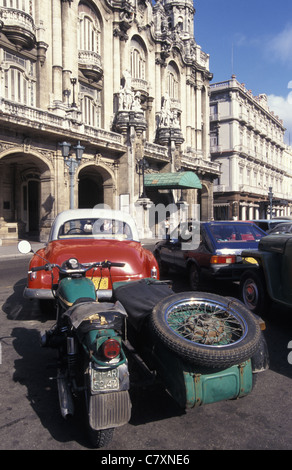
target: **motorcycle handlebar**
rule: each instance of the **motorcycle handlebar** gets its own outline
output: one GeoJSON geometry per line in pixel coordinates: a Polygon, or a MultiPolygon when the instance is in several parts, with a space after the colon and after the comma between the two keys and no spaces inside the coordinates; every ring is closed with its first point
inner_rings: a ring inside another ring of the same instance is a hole
{"type": "Polygon", "coordinates": [[[53,267],[55,266],[53,265],[45,264],[47,265],[43,265],[38,267],[32,267],[31,270],[33,272],[44,270],[49,270],[53,267]]]}
{"type": "Polygon", "coordinates": [[[80,269],[72,270],[67,270],[56,264],[52,264],[48,263],[44,265],[37,267],[32,267],[30,272],[34,272],[44,270],[49,271],[47,270],[52,270],[53,268],[57,268],[61,271],[65,272],[80,271],[85,272],[95,267],[107,268],[109,269],[112,267],[124,267],[125,263],[114,262],[108,261],[104,261],[100,262],[92,263],[88,266],[84,266],[80,263],[80,269]]]}
{"type": "Polygon", "coordinates": [[[121,263],[108,261],[105,261],[101,263],[102,267],[124,267],[125,263],[121,263]]]}

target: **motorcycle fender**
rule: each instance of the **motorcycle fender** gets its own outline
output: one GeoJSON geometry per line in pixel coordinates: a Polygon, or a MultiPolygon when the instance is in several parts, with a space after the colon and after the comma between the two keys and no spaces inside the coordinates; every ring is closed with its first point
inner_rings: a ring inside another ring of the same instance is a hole
{"type": "Polygon", "coordinates": [[[262,334],[258,349],[257,350],[254,354],[251,359],[253,373],[256,373],[264,371],[268,369],[269,369],[269,356],[267,344],[263,334],[262,334]]]}
{"type": "Polygon", "coordinates": [[[89,424],[92,429],[97,430],[112,428],[121,426],[129,422],[131,415],[131,403],[128,390],[124,390],[122,391],[96,394],[89,397],[89,405],[88,409],[89,417],[89,424]]]}
{"type": "Polygon", "coordinates": [[[90,391],[88,395],[89,399],[88,407],[89,417],[89,422],[92,429],[104,429],[121,426],[125,424],[130,420],[131,412],[131,403],[129,393],[129,375],[127,362],[117,367],[110,369],[98,368],[97,371],[105,376],[109,376],[107,380],[101,379],[95,380],[94,366],[90,365],[89,369],[90,381],[90,391]]]}

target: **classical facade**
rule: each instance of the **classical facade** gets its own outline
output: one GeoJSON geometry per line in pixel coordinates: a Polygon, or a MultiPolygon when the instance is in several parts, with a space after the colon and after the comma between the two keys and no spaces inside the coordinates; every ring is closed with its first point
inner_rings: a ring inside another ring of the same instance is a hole
{"type": "Polygon", "coordinates": [[[135,216],[136,206],[151,203],[177,203],[182,197],[189,204],[200,203],[202,219],[213,217],[213,180],[219,176],[219,164],[211,161],[209,133],[209,82],[211,78],[208,55],[201,50],[194,37],[194,9],[192,0],[159,0],[153,6],[150,0],[0,0],[0,238],[34,235],[45,241],[56,213],[71,207],[92,207],[100,203],[130,211],[135,216]],[[201,182],[200,186],[159,188],[143,186],[144,174],[194,172],[201,182]],[[72,171],[64,158],[68,149],[71,162],[79,148],[83,154],[72,171]]]}
{"type": "Polygon", "coordinates": [[[226,219],[247,220],[263,218],[270,218],[270,202],[272,197],[272,206],[273,216],[290,216],[292,201],[291,185],[292,181],[291,162],[291,152],[284,143],[284,135],[285,129],[281,120],[268,108],[266,95],[253,96],[252,92],[246,89],[245,85],[237,81],[236,77],[232,76],[230,80],[212,84],[210,100],[210,142],[212,161],[220,164],[221,173],[219,178],[214,182],[214,219],[226,219]]]}

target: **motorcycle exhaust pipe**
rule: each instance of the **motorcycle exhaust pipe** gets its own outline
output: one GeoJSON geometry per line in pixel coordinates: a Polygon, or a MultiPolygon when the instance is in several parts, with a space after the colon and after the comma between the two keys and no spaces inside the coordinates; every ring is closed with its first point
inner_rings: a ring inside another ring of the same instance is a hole
{"type": "Polygon", "coordinates": [[[72,394],[69,388],[66,380],[62,374],[58,371],[57,378],[58,393],[59,399],[59,403],[62,417],[65,418],[69,415],[73,415],[74,413],[74,406],[72,394]]]}

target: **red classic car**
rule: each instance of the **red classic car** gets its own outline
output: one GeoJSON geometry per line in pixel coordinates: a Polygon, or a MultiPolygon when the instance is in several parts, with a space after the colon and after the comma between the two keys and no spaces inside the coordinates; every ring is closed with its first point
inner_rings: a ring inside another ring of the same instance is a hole
{"type": "Polygon", "coordinates": [[[160,278],[156,259],[150,251],[143,248],[139,240],[137,228],[131,216],[124,212],[105,209],[77,209],[64,211],[57,216],[52,226],[48,242],[45,247],[37,251],[33,256],[29,264],[28,281],[24,294],[26,298],[47,299],[53,299],[52,285],[58,285],[59,273],[57,269],[36,271],[32,272],[31,269],[42,265],[46,262],[60,265],[70,258],[77,258],[80,263],[84,264],[106,260],[118,263],[125,263],[123,267],[116,267],[91,270],[86,274],[94,281],[98,299],[110,299],[112,295],[112,283],[117,281],[134,280],[151,277],[160,278]]]}

